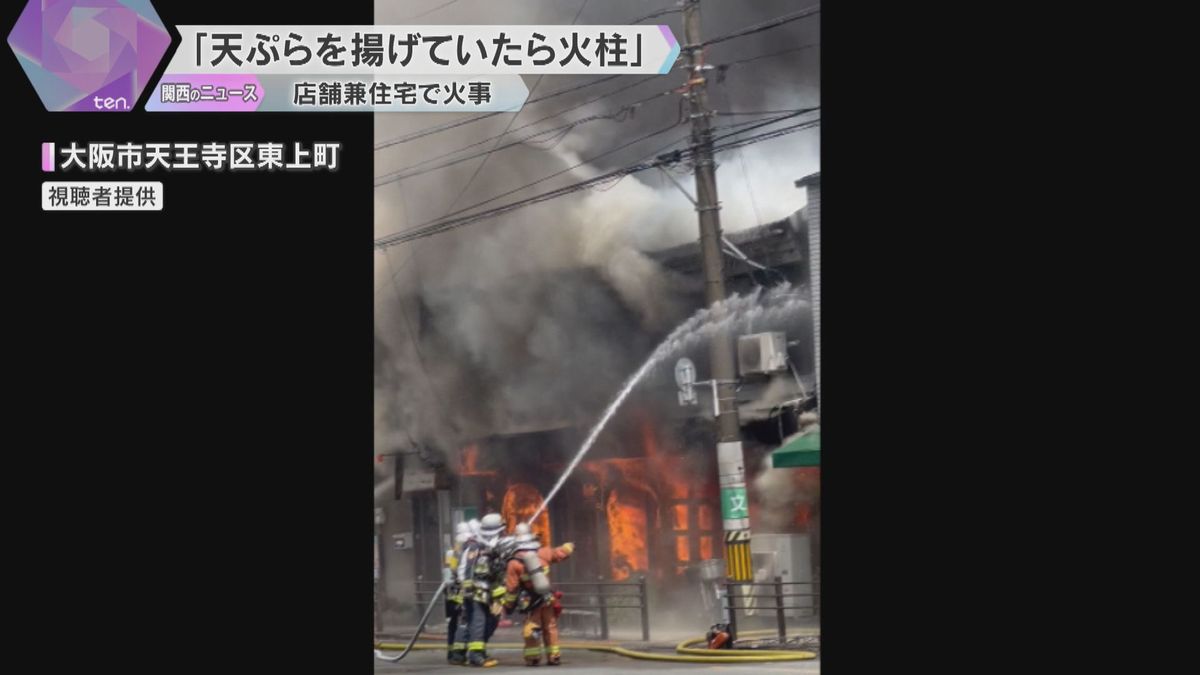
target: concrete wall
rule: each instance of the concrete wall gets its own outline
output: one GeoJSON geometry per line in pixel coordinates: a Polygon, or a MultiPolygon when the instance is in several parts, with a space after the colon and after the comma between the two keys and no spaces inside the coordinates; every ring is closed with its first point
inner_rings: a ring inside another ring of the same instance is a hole
{"type": "Polygon", "coordinates": [[[395,550],[393,535],[413,531],[411,499],[407,497],[397,500],[393,491],[376,502],[376,507],[382,508],[384,513],[384,523],[376,528],[380,531],[382,576],[383,606],[383,626],[385,631],[406,623],[410,624],[420,617],[415,608],[414,587],[414,553],[412,549],[404,551],[395,550]]]}

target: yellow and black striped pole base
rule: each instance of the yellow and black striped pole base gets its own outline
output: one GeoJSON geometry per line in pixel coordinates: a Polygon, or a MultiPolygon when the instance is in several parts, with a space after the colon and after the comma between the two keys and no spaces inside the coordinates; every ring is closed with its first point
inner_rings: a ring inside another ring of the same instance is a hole
{"type": "Polygon", "coordinates": [[[752,562],[750,548],[750,529],[725,532],[725,544],[727,571],[727,578],[736,581],[752,581],[754,572],[752,562]]]}

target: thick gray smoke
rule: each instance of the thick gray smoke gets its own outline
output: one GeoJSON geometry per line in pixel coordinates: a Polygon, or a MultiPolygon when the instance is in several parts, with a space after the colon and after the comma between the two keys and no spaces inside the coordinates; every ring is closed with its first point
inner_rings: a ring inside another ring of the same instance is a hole
{"type": "MultiPolygon", "coordinates": [[[[376,453],[423,445],[447,453],[483,433],[590,422],[621,382],[670,327],[696,310],[681,298],[697,281],[674,278],[647,256],[648,251],[697,238],[694,207],[664,176],[640,173],[603,190],[585,191],[376,254],[376,453]]],[[[666,95],[644,105],[630,119],[583,124],[552,147],[517,147],[477,159],[376,188],[375,236],[402,231],[540,179],[679,120],[679,95],[666,95]]],[[[803,194],[792,181],[818,169],[817,133],[811,130],[718,156],[723,225],[730,232],[786,217],[803,205],[803,194]]],[[[783,110],[818,105],[818,47],[728,68],[723,82],[710,87],[712,106],[722,112],[783,110]]],[[[444,0],[406,2],[376,0],[376,24],[570,24],[584,0],[461,0],[408,22],[409,18],[444,4],[444,0]]],[[[381,175],[504,132],[513,115],[502,115],[376,152],[375,175],[381,175]]],[[[750,37],[714,45],[707,56],[710,63],[724,63],[819,42],[818,21],[804,20],[750,37]]],[[[809,2],[705,0],[703,17],[706,35],[718,35],[808,6],[809,2]]],[[[687,135],[681,127],[488,205],[492,206],[558,187],[625,165],[687,135]]],[[[590,0],[579,17],[578,24],[618,24],[675,4],[670,0],[590,0]]],[[[611,109],[682,84],[684,73],[676,71],[537,126],[538,130],[611,109]]],[[[461,117],[437,114],[376,114],[376,140],[389,139],[461,117]]],[[[512,124],[514,128],[620,86],[621,79],[527,107],[512,124]]],[[[579,76],[526,76],[533,97],[589,81],[579,76]]],[[[683,39],[678,13],[652,20],[667,24],[683,39]]],[[[716,124],[746,121],[748,117],[720,116],[716,124]]],[[[677,178],[693,191],[690,175],[677,178]]],[[[492,141],[469,152],[491,149],[492,141]]]]}
{"type": "Polygon", "coordinates": [[[820,486],[817,480],[798,481],[795,470],[789,469],[773,469],[766,466],[765,462],[752,481],[752,489],[761,508],[759,514],[759,527],[765,532],[788,532],[799,507],[803,505],[811,506],[818,503],[820,498],[820,486]]]}

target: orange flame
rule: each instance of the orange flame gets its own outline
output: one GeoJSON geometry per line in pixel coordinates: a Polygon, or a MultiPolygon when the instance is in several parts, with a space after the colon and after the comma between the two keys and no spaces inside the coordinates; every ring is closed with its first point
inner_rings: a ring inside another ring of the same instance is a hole
{"type": "MultiPolygon", "coordinates": [[[[657,504],[657,494],[647,479],[647,460],[643,458],[614,458],[603,460],[595,460],[584,464],[585,469],[596,476],[601,486],[590,491],[585,483],[585,495],[594,495],[596,489],[606,490],[607,496],[604,505],[610,538],[610,567],[613,581],[627,579],[635,572],[646,572],[648,568],[647,533],[649,519],[645,496],[657,504]],[[609,482],[612,472],[620,477],[610,488],[603,487],[609,482]]],[[[657,507],[651,512],[657,516],[657,507]]]]}
{"type": "MultiPolygon", "coordinates": [[[[515,484],[509,487],[503,498],[501,512],[509,532],[513,532],[518,522],[528,522],[530,518],[542,504],[543,498],[536,488],[528,484],[515,484]]],[[[551,532],[548,511],[543,511],[531,525],[531,529],[545,547],[551,545],[551,532]]]]}
{"type": "Polygon", "coordinates": [[[595,476],[596,481],[584,483],[582,493],[585,498],[594,499],[599,491],[606,514],[610,539],[610,565],[613,580],[625,580],[635,573],[649,571],[648,529],[666,528],[664,535],[673,539],[665,553],[675,560],[655,572],[660,575],[674,567],[678,575],[686,571],[686,565],[694,560],[712,560],[718,536],[714,500],[714,487],[702,482],[695,484],[695,471],[689,471],[688,459],[671,446],[661,445],[654,425],[646,417],[639,422],[639,441],[644,453],[644,457],[595,460],[584,463],[583,468],[595,476]]]}
{"type": "Polygon", "coordinates": [[[460,453],[460,460],[458,468],[458,472],[460,476],[493,476],[498,475],[496,471],[488,471],[480,470],[478,466],[479,461],[480,449],[478,444],[473,443],[463,448],[460,453]]]}
{"type": "Polygon", "coordinates": [[[686,531],[688,527],[687,505],[683,504],[677,504],[673,506],[673,529],[678,530],[686,531]]]}
{"type": "Polygon", "coordinates": [[[607,500],[607,512],[611,541],[611,554],[612,576],[613,580],[625,580],[635,571],[645,571],[648,567],[648,557],[646,547],[646,535],[647,517],[644,509],[621,501],[623,496],[621,491],[614,489],[607,500]]]}
{"type": "Polygon", "coordinates": [[[689,561],[689,555],[688,538],[685,536],[678,536],[676,539],[676,558],[678,562],[685,563],[689,561]]]}
{"type": "Polygon", "coordinates": [[[797,507],[793,525],[801,531],[808,531],[815,498],[819,498],[820,486],[820,477],[819,468],[795,468],[793,476],[794,484],[798,494],[803,496],[801,502],[797,507]]]}
{"type": "Polygon", "coordinates": [[[685,566],[691,559],[691,540],[689,520],[691,506],[686,503],[678,503],[689,499],[693,492],[693,488],[690,484],[680,456],[672,454],[661,454],[653,426],[645,421],[641,429],[642,443],[653,474],[669,502],[677,502],[670,505],[668,511],[671,517],[672,530],[677,533],[674,539],[675,574],[683,574],[686,570],[685,566]]]}

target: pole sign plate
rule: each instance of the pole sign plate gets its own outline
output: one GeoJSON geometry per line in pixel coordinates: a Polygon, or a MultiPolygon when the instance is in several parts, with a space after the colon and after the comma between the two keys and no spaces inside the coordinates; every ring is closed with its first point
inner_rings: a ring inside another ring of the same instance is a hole
{"type": "Polygon", "coordinates": [[[698,401],[693,386],[696,380],[696,369],[694,364],[690,359],[683,357],[678,360],[675,366],[675,376],[677,384],[679,388],[679,405],[683,406],[696,404],[698,401]]]}
{"type": "Polygon", "coordinates": [[[748,518],[748,505],[747,492],[745,486],[734,486],[721,488],[722,515],[724,520],[735,520],[748,518]]]}

